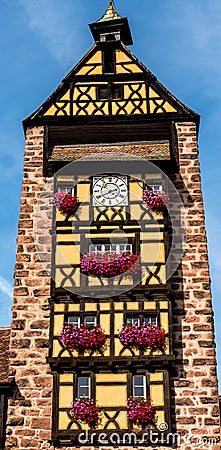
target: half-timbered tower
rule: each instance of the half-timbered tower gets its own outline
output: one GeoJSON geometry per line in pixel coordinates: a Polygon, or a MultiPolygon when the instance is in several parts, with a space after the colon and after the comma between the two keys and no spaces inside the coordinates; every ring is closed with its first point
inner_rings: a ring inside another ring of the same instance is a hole
{"type": "Polygon", "coordinates": [[[199,115],[175,98],[135,56],[128,48],[133,42],[127,18],[122,18],[115,10],[114,1],[110,0],[107,10],[101,19],[89,25],[95,44],[72,70],[42,106],[24,121],[26,143],[16,266],[10,361],[11,375],[15,376],[16,389],[9,403],[6,449],[41,449],[62,447],[66,449],[81,445],[95,446],[132,444],[158,448],[172,446],[184,450],[203,443],[205,449],[218,450],[219,419],[215,348],[208,262],[197,143],[199,115]]]}

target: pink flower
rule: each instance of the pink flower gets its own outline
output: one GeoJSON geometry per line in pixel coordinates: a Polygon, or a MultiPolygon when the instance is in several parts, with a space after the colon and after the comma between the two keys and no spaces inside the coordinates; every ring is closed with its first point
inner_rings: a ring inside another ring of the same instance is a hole
{"type": "Polygon", "coordinates": [[[89,327],[82,323],[80,327],[76,325],[70,324],[66,324],[60,336],[63,343],[67,348],[81,352],[83,352],[86,350],[96,351],[100,349],[104,346],[106,340],[106,336],[102,329],[100,325],[89,327]]]}
{"type": "Polygon", "coordinates": [[[67,214],[70,215],[74,214],[78,206],[79,202],[77,197],[70,194],[68,193],[58,192],[54,194],[54,198],[53,203],[59,210],[62,214],[67,215],[67,214]]]}
{"type": "Polygon", "coordinates": [[[152,350],[162,348],[165,346],[165,333],[164,329],[161,329],[153,325],[143,323],[141,326],[137,325],[124,325],[122,329],[118,334],[121,344],[128,347],[133,347],[144,350],[147,348],[151,348],[152,350]]]}
{"type": "Polygon", "coordinates": [[[154,419],[156,412],[155,408],[151,405],[151,401],[149,396],[147,399],[140,398],[142,397],[135,398],[131,396],[131,397],[128,398],[127,403],[127,415],[130,421],[134,424],[139,425],[143,427],[148,425],[150,424],[154,424],[154,419]]]}
{"type": "Polygon", "coordinates": [[[169,197],[168,193],[167,193],[163,191],[157,191],[145,190],[144,189],[142,198],[144,203],[151,209],[154,211],[158,212],[162,212],[168,207],[169,197]]]}
{"type": "Polygon", "coordinates": [[[90,276],[108,278],[116,276],[121,274],[127,272],[126,276],[131,276],[134,274],[139,274],[140,268],[140,263],[138,255],[133,255],[128,251],[121,254],[104,252],[106,253],[97,253],[92,252],[85,255],[81,258],[81,272],[90,276]]]}
{"type": "Polygon", "coordinates": [[[84,423],[89,425],[93,428],[94,428],[98,425],[99,421],[99,415],[100,409],[94,402],[94,401],[89,399],[85,397],[85,398],[80,399],[76,399],[75,401],[71,403],[72,407],[70,411],[71,416],[75,419],[78,420],[82,421],[84,423]]]}

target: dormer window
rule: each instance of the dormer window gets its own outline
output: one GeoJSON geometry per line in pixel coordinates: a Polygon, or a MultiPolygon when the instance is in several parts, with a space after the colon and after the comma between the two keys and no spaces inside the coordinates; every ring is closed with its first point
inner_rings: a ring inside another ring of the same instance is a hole
{"type": "Polygon", "coordinates": [[[104,33],[100,34],[100,42],[116,41],[120,40],[120,31],[116,32],[110,33],[104,33]]]}

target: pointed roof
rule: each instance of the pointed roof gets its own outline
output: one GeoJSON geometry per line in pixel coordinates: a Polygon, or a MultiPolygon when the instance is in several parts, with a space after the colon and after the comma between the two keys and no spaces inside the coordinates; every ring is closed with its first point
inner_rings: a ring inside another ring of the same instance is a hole
{"type": "Polygon", "coordinates": [[[117,12],[115,7],[114,0],[110,0],[109,3],[109,4],[105,12],[102,17],[98,20],[96,21],[98,22],[102,22],[112,20],[120,19],[122,18],[117,12]]]}
{"type": "MultiPolygon", "coordinates": [[[[87,53],[66,76],[57,88],[39,108],[23,121],[25,131],[29,125],[47,123],[53,120],[53,123],[70,120],[81,119],[73,110],[73,85],[78,86],[74,83],[81,81],[81,76],[84,81],[86,76],[89,82],[93,84],[97,76],[102,77],[102,67],[101,44],[97,43],[87,53]]],[[[185,105],[164,87],[157,79],[155,75],[142,64],[139,60],[122,42],[118,42],[118,49],[123,55],[126,62],[122,63],[125,71],[122,75],[125,83],[127,73],[130,78],[132,73],[136,76],[140,75],[140,80],[146,80],[149,86],[149,111],[144,112],[144,116],[154,119],[162,117],[160,113],[165,117],[169,118],[176,121],[181,119],[192,120],[198,124],[200,115],[185,105]]],[[[89,115],[84,116],[89,118],[89,115]]]]}
{"type": "Polygon", "coordinates": [[[133,43],[130,28],[127,17],[121,17],[117,12],[115,7],[114,0],[109,0],[109,3],[105,12],[102,17],[95,22],[89,25],[91,31],[95,41],[100,41],[101,34],[107,34],[111,33],[120,32],[120,38],[122,42],[126,45],[132,45],[133,43]]]}

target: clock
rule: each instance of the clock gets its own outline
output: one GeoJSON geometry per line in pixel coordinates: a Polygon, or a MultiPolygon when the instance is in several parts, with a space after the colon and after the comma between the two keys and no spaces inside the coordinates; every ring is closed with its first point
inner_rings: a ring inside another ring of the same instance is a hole
{"type": "Polygon", "coordinates": [[[127,181],[127,177],[123,176],[113,176],[105,175],[107,176],[93,177],[93,206],[107,206],[105,207],[118,206],[116,205],[123,206],[128,205],[128,194],[127,181]]]}

